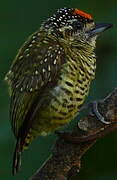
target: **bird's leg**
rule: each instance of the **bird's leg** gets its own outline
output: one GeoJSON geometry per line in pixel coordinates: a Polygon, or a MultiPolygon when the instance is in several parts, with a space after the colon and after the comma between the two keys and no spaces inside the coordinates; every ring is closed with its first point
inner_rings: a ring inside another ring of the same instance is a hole
{"type": "Polygon", "coordinates": [[[104,124],[108,125],[109,124],[112,122],[105,121],[105,120],[101,113],[99,112],[98,107],[98,102],[96,101],[92,101],[91,103],[83,105],[80,110],[81,111],[85,110],[83,109],[88,109],[89,108],[90,109],[90,113],[88,113],[92,116],[96,116],[97,119],[104,124]]]}
{"type": "Polygon", "coordinates": [[[95,133],[92,135],[93,134],[88,135],[84,135],[80,136],[75,135],[75,136],[70,132],[61,131],[57,130],[56,132],[55,130],[55,135],[56,133],[59,137],[60,138],[69,143],[75,144],[79,144],[80,143],[93,141],[100,137],[100,132],[95,133]]]}
{"type": "Polygon", "coordinates": [[[88,107],[91,109],[90,114],[92,116],[96,116],[98,120],[104,124],[108,125],[108,124],[112,123],[110,122],[105,120],[101,113],[99,112],[98,107],[98,102],[96,101],[94,101],[90,103],[89,102],[88,107]]]}

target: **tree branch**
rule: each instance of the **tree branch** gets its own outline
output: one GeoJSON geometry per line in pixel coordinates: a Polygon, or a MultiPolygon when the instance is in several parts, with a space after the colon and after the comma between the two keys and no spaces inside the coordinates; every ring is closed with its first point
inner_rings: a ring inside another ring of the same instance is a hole
{"type": "Polygon", "coordinates": [[[76,175],[80,170],[80,162],[81,158],[86,151],[96,142],[96,140],[104,136],[117,128],[117,89],[116,89],[111,93],[104,99],[99,102],[98,105],[99,112],[104,116],[107,121],[111,122],[111,124],[107,125],[106,125],[102,123],[93,116],[89,115],[78,121],[77,127],[76,127],[68,134],[69,133],[64,134],[64,138],[67,140],[63,140],[62,136],[58,138],[53,149],[52,155],[47,159],[44,163],[41,168],[39,168],[35,174],[29,179],[32,180],[69,180],[71,177],[76,175]]]}

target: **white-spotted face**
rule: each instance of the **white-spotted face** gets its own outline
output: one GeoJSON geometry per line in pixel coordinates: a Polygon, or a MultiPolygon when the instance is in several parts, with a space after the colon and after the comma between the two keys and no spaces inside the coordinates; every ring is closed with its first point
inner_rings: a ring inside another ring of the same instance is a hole
{"type": "MultiPolygon", "coordinates": [[[[87,36],[87,32],[95,27],[94,20],[93,22],[92,16],[80,10],[72,8],[60,8],[62,9],[58,9],[56,13],[48,19],[47,20],[42,26],[42,28],[47,29],[45,30],[51,29],[55,32],[57,32],[60,34],[58,35],[66,34],[71,36],[75,34],[76,35],[82,36],[83,32],[85,34],[85,38],[87,36]]],[[[82,40],[82,37],[81,38],[82,40]]]]}

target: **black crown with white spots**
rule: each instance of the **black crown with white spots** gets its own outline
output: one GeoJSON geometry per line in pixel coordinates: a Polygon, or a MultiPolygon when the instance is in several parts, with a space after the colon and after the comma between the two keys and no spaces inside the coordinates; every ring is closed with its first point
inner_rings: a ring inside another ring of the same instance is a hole
{"type": "Polygon", "coordinates": [[[74,20],[74,22],[77,21],[77,27],[82,28],[83,25],[89,22],[89,23],[93,21],[92,19],[89,19],[82,16],[78,14],[76,15],[73,13],[75,9],[73,8],[61,8],[59,9],[58,9],[56,13],[47,20],[43,25],[44,28],[48,28],[47,29],[52,27],[53,28],[62,28],[60,27],[71,25],[71,21],[74,20]]]}

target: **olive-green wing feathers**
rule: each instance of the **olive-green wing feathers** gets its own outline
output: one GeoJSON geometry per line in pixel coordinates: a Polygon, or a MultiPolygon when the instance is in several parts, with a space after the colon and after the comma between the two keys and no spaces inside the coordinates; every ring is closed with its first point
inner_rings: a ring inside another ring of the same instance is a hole
{"type": "Polygon", "coordinates": [[[6,78],[11,87],[16,89],[19,91],[24,91],[31,92],[37,90],[39,90],[45,84],[49,81],[54,80],[54,78],[58,72],[61,68],[61,64],[63,64],[65,59],[64,58],[64,52],[63,48],[60,47],[55,40],[45,37],[40,37],[36,34],[31,37],[29,41],[25,43],[23,47],[20,50],[16,58],[13,63],[9,72],[7,73],[6,78]]]}
{"type": "MultiPolygon", "coordinates": [[[[10,105],[11,122],[13,129],[15,135],[17,136],[19,130],[23,124],[26,118],[30,111],[33,111],[32,107],[36,106],[35,102],[42,89],[44,90],[46,88],[46,84],[51,83],[53,84],[57,82],[56,81],[58,74],[60,73],[61,65],[65,63],[65,55],[63,50],[59,44],[58,45],[56,40],[54,39],[45,37],[42,33],[41,38],[39,33],[35,33],[24,45],[20,50],[16,58],[11,67],[10,71],[7,73],[6,78],[11,90],[11,107],[10,105]]],[[[30,120],[31,119],[27,119],[27,127],[30,120]]]]}

